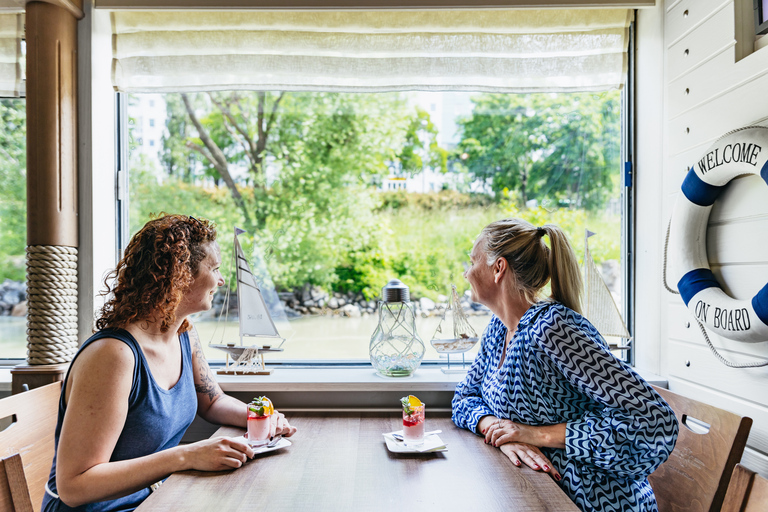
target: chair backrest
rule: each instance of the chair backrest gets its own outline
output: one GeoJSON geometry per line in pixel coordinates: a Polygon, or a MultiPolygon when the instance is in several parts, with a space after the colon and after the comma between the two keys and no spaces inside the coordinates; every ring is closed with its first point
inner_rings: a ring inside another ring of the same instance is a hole
{"type": "Polygon", "coordinates": [[[48,478],[55,448],[54,440],[59,398],[61,390],[61,381],[20,393],[0,400],[0,422],[10,423],[0,434],[0,457],[3,461],[0,465],[0,510],[22,512],[29,510],[40,510],[44,493],[44,488],[48,478]]]}
{"type": "Polygon", "coordinates": [[[664,398],[674,411],[679,423],[679,433],[676,445],[669,459],[656,470],[649,478],[661,512],[714,512],[720,510],[734,466],[740,461],[752,423],[751,418],[741,416],[654,386],[657,392],[664,398]]]}
{"type": "Polygon", "coordinates": [[[768,480],[738,463],[734,469],[726,495],[723,503],[722,512],[764,512],[768,510],[768,480]]]}

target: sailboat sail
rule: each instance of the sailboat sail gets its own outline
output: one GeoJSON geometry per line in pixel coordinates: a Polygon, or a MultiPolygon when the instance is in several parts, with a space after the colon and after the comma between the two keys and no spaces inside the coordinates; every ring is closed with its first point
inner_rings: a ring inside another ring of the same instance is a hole
{"type": "Polygon", "coordinates": [[[238,303],[240,315],[240,336],[255,336],[280,337],[277,329],[268,311],[260,290],[252,273],[237,236],[235,236],[236,270],[238,303]]]}
{"type": "Polygon", "coordinates": [[[600,274],[592,257],[586,239],[595,233],[587,232],[585,243],[585,253],[584,257],[585,273],[585,303],[584,312],[586,317],[604,337],[617,337],[631,339],[630,335],[611,293],[600,274]]]}
{"type": "Polygon", "coordinates": [[[452,283],[450,302],[438,325],[431,341],[431,343],[437,352],[444,353],[456,353],[465,352],[471,349],[479,339],[478,335],[474,329],[470,324],[460,302],[456,286],[452,283]],[[444,328],[452,329],[448,332],[444,332],[444,328]]]}

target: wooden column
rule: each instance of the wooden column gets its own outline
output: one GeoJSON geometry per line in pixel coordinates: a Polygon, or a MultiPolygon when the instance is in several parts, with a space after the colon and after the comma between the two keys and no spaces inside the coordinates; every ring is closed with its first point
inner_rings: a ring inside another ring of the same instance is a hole
{"type": "MultiPolygon", "coordinates": [[[[27,78],[26,88],[27,106],[27,246],[56,246],[78,248],[77,149],[77,20],[83,17],[81,0],[29,1],[26,6],[27,78]]],[[[24,384],[34,387],[61,379],[68,364],[25,365],[12,371],[14,392],[21,390],[24,384]]]]}

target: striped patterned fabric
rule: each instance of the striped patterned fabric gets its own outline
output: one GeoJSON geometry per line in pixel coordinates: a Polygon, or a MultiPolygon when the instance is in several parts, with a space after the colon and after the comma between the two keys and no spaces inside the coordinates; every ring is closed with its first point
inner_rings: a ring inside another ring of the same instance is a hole
{"type": "Polygon", "coordinates": [[[497,317],[492,318],[483,335],[481,348],[464,381],[457,386],[453,400],[453,420],[457,426],[476,432],[480,417],[491,415],[530,425],[567,424],[565,449],[541,449],[562,476],[559,485],[583,511],[657,511],[657,503],[646,477],[668,458],[674,447],[678,431],[678,425],[673,411],[659,395],[631,368],[611,354],[605,341],[588,320],[559,303],[539,302],[531,307],[522,318],[507,350],[503,365],[498,369],[507,329],[497,317]]]}

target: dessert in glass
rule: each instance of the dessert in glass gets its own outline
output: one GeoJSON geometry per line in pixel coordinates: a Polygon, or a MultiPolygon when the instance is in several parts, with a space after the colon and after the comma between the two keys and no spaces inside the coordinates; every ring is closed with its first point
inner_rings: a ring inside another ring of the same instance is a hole
{"type": "Polygon", "coordinates": [[[265,445],[269,442],[271,417],[274,412],[274,408],[269,398],[263,396],[254,398],[248,405],[247,420],[247,435],[248,443],[253,447],[260,447],[265,445]]]}
{"type": "Polygon", "coordinates": [[[404,444],[407,446],[417,446],[423,444],[425,428],[425,404],[420,401],[417,397],[410,395],[401,399],[401,403],[403,407],[403,430],[404,444]]]}

